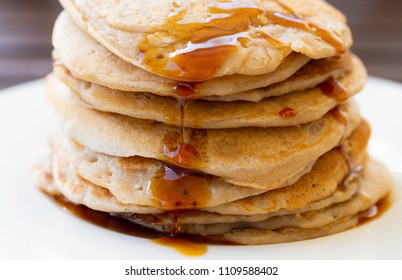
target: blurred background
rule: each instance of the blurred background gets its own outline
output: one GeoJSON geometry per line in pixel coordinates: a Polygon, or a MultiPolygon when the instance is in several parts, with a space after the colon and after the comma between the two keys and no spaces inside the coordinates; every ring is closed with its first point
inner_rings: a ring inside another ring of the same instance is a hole
{"type": "MultiPolygon", "coordinates": [[[[0,89],[26,81],[43,77],[47,73],[51,71],[51,38],[52,26],[61,8],[56,0],[0,0],[0,89]]],[[[371,75],[402,82],[402,0],[327,0],[346,14],[354,35],[354,42],[353,51],[363,59],[371,75]]]]}

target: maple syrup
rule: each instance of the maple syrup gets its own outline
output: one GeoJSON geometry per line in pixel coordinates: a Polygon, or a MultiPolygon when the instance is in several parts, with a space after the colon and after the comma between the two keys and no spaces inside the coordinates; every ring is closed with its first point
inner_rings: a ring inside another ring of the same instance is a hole
{"type": "MultiPolygon", "coordinates": [[[[187,14],[187,10],[176,3],[172,4],[173,10],[162,25],[154,26],[148,33],[140,44],[138,54],[142,64],[150,71],[157,74],[174,80],[192,82],[202,82],[214,77],[216,71],[220,69],[226,61],[238,51],[238,44],[245,45],[250,35],[250,30],[271,23],[302,30],[317,36],[337,49],[338,53],[345,53],[345,47],[340,39],[335,36],[330,30],[318,24],[309,21],[297,14],[289,7],[280,2],[276,1],[287,13],[273,12],[265,12],[258,6],[252,3],[245,5],[237,0],[228,1],[209,1],[208,6],[208,16],[204,21],[187,23],[183,20],[187,14]]],[[[284,44],[271,35],[257,30],[258,34],[270,42],[274,48],[282,48],[284,44]]]]}
{"type": "Polygon", "coordinates": [[[272,23],[280,25],[285,27],[289,27],[298,29],[302,30],[319,37],[332,46],[337,50],[338,54],[343,54],[346,50],[344,44],[327,29],[317,24],[304,19],[295,14],[285,14],[278,12],[274,12],[270,13],[266,13],[267,17],[272,23]]]}
{"type": "Polygon", "coordinates": [[[68,211],[75,216],[81,219],[89,222],[100,227],[113,231],[142,238],[146,238],[151,239],[162,237],[165,235],[155,231],[141,226],[130,221],[116,216],[112,216],[110,213],[93,210],[83,205],[78,205],[71,202],[61,196],[49,196],[60,206],[68,211]]]}
{"type": "Polygon", "coordinates": [[[173,168],[166,165],[151,179],[150,186],[149,187],[153,197],[154,203],[161,209],[167,210],[196,209],[204,207],[210,199],[211,195],[210,180],[209,176],[199,172],[191,171],[187,171],[182,169],[176,170],[173,168]]]}
{"type": "Polygon", "coordinates": [[[201,242],[193,242],[188,238],[184,237],[172,238],[163,233],[158,232],[141,226],[124,218],[112,215],[109,213],[93,210],[83,205],[77,205],[60,196],[49,196],[60,206],[68,211],[75,216],[95,225],[109,230],[136,237],[149,239],[154,243],[170,247],[182,254],[188,256],[201,256],[207,252],[207,246],[205,240],[201,242]]]}
{"type": "Polygon", "coordinates": [[[192,82],[201,82],[212,78],[217,70],[221,67],[228,58],[239,50],[236,45],[239,39],[247,37],[250,26],[259,26],[259,17],[264,13],[256,7],[239,7],[237,1],[211,1],[208,8],[210,17],[201,22],[183,23],[183,19],[188,11],[176,5],[176,10],[168,17],[163,25],[154,27],[144,39],[139,48],[139,56],[143,64],[152,72],[162,76],[176,80],[192,82]],[[160,45],[161,37],[169,39],[164,41],[171,41],[176,43],[168,43],[162,46],[160,45]]]}
{"type": "Polygon", "coordinates": [[[343,104],[344,103],[349,99],[350,95],[347,90],[341,83],[336,80],[332,78],[331,78],[326,81],[318,85],[322,93],[331,98],[335,99],[339,104],[343,104]]]}
{"type": "Polygon", "coordinates": [[[299,15],[290,7],[279,0],[274,0],[279,6],[287,12],[287,15],[280,13],[271,13],[271,20],[276,23],[286,27],[291,27],[303,30],[319,37],[337,49],[338,53],[337,56],[340,57],[344,52],[345,54],[346,49],[342,42],[336,37],[327,29],[324,27],[304,19],[299,15]]]}
{"type": "Polygon", "coordinates": [[[381,199],[374,205],[368,210],[365,213],[359,220],[357,226],[361,226],[370,222],[380,217],[391,207],[392,203],[392,196],[391,194],[387,194],[384,198],[381,199]]]}
{"type": "Polygon", "coordinates": [[[292,108],[287,107],[283,109],[279,112],[279,115],[284,118],[288,118],[293,117],[297,115],[297,111],[292,108]]]}
{"type": "MultiPolygon", "coordinates": [[[[195,244],[188,240],[180,238],[180,214],[184,211],[191,209],[201,208],[206,205],[211,195],[209,176],[187,168],[197,164],[197,151],[195,147],[185,142],[185,115],[187,106],[196,96],[196,87],[198,83],[211,79],[227,60],[238,51],[237,43],[245,46],[250,28],[260,26],[267,21],[287,27],[297,28],[318,36],[336,48],[339,53],[343,53],[345,48],[341,41],[325,28],[317,24],[307,21],[298,15],[290,8],[279,1],[275,1],[285,10],[287,14],[277,12],[267,13],[254,5],[239,7],[239,1],[231,1],[210,1],[209,12],[209,17],[202,22],[182,23],[187,11],[178,4],[172,1],[173,10],[163,25],[154,27],[142,42],[138,52],[141,61],[148,69],[159,75],[179,81],[172,87],[179,104],[180,113],[180,132],[178,137],[175,133],[169,133],[165,136],[164,147],[164,155],[169,164],[164,164],[159,172],[152,178],[149,188],[159,207],[168,209],[171,219],[171,226],[170,235],[177,238],[170,238],[163,234],[140,226],[123,218],[113,216],[108,213],[93,210],[81,205],[76,205],[61,198],[54,198],[56,202],[76,216],[107,229],[135,236],[153,239],[155,243],[172,247],[186,255],[200,255],[206,252],[206,244],[195,244]],[[161,38],[169,38],[172,43],[167,43],[160,45],[161,38]]],[[[260,31],[256,33],[266,40],[275,48],[282,48],[286,46],[283,42],[269,34],[260,31]]],[[[283,117],[294,117],[297,113],[293,108],[285,108],[278,113],[283,117]]],[[[337,119],[346,120],[336,107],[331,112],[337,119]]],[[[339,89],[332,85],[331,91],[328,85],[322,85],[322,92],[335,91],[339,89]]],[[[334,94],[343,101],[343,96],[334,94]]],[[[201,238],[203,242],[207,240],[201,238]]]]}
{"type": "Polygon", "coordinates": [[[182,238],[181,238],[160,237],[160,238],[153,239],[152,242],[159,245],[170,247],[174,249],[178,252],[184,255],[189,256],[193,256],[195,257],[204,255],[207,251],[207,247],[205,244],[192,242],[190,240],[182,238]]]}
{"type": "Polygon", "coordinates": [[[338,189],[342,191],[346,191],[346,182],[350,182],[357,179],[360,174],[362,174],[363,170],[363,166],[360,164],[354,164],[352,156],[347,150],[344,146],[343,144],[340,144],[334,148],[342,157],[347,164],[348,168],[348,172],[347,172],[342,180],[338,185],[338,189]]]}
{"type": "Polygon", "coordinates": [[[335,107],[328,112],[340,123],[346,126],[348,122],[348,120],[346,114],[340,110],[338,106],[335,107]]]}

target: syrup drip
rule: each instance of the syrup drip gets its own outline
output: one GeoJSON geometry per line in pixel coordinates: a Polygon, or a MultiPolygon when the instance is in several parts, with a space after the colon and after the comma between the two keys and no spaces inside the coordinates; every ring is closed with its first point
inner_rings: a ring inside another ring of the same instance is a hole
{"type": "Polygon", "coordinates": [[[203,255],[207,252],[207,248],[206,244],[194,243],[186,239],[181,238],[177,238],[161,237],[162,238],[157,238],[152,240],[153,243],[158,244],[164,246],[170,247],[174,249],[178,252],[184,255],[189,256],[199,256],[203,255]]]}
{"type": "Polygon", "coordinates": [[[171,221],[170,232],[170,237],[172,238],[176,238],[179,232],[180,228],[179,220],[180,212],[174,211],[173,211],[169,213],[171,221]]]}
{"type": "Polygon", "coordinates": [[[360,165],[354,165],[352,155],[347,151],[343,144],[339,144],[335,149],[343,158],[347,164],[348,168],[348,171],[341,182],[338,187],[341,190],[346,190],[346,184],[347,180],[349,182],[357,179],[359,175],[363,172],[363,166],[359,164],[360,165]]]}
{"type": "Polygon", "coordinates": [[[339,145],[334,148],[337,150],[337,151],[343,158],[347,164],[348,165],[349,173],[352,172],[352,171],[354,167],[353,160],[351,155],[346,149],[343,144],[339,144],[339,145]]]}
{"type": "Polygon", "coordinates": [[[258,31],[257,33],[263,38],[267,41],[273,46],[277,48],[282,48],[286,46],[285,44],[273,36],[263,31],[258,31]]]}
{"type": "Polygon", "coordinates": [[[380,200],[367,211],[364,214],[359,220],[357,226],[360,226],[366,224],[371,221],[382,216],[391,206],[392,204],[392,199],[390,194],[389,194],[380,200]]]}
{"type": "Polygon", "coordinates": [[[318,85],[322,93],[331,98],[335,99],[338,103],[342,104],[346,102],[349,99],[350,95],[347,90],[341,83],[336,80],[332,78],[331,78],[326,81],[318,85]]]}
{"type": "Polygon", "coordinates": [[[189,103],[193,100],[195,83],[186,83],[180,82],[175,87],[175,91],[178,102],[180,113],[180,132],[178,136],[175,132],[166,133],[164,141],[164,157],[170,164],[165,164],[158,174],[153,177],[150,183],[150,189],[154,198],[156,199],[155,203],[161,208],[170,211],[171,221],[171,226],[170,233],[171,237],[176,237],[180,230],[179,218],[181,213],[176,210],[185,210],[202,208],[207,204],[211,196],[211,192],[209,176],[200,172],[189,169],[189,166],[198,166],[197,151],[195,147],[185,142],[185,121],[186,109],[189,103]]]}
{"type": "Polygon", "coordinates": [[[288,118],[293,117],[297,115],[297,113],[294,109],[287,107],[283,109],[279,112],[279,115],[284,118],[288,118]]]}
{"type": "MultiPolygon", "coordinates": [[[[150,185],[150,190],[155,200],[154,203],[158,205],[161,208],[166,210],[191,209],[195,209],[205,207],[211,196],[210,181],[208,176],[202,173],[186,170],[176,170],[166,165],[152,178],[150,185]]],[[[177,229],[172,232],[177,233],[177,229]]],[[[174,216],[178,216],[176,212],[174,216]]]]}
{"type": "Polygon", "coordinates": [[[346,126],[348,121],[347,118],[346,114],[340,111],[338,106],[335,107],[328,112],[337,120],[337,121],[346,126]]]}
{"type": "Polygon", "coordinates": [[[344,44],[326,28],[315,23],[309,21],[303,18],[299,15],[291,8],[278,0],[273,0],[283,9],[289,14],[285,14],[287,15],[277,12],[271,13],[266,16],[274,23],[285,27],[289,27],[296,28],[317,36],[321,38],[326,42],[334,47],[338,52],[338,57],[346,51],[344,44]]]}
{"type": "Polygon", "coordinates": [[[285,10],[287,13],[295,16],[296,14],[294,10],[287,5],[286,5],[279,0],[274,0],[280,7],[281,5],[281,8],[285,10]]]}
{"type": "MultiPolygon", "coordinates": [[[[279,1],[275,1],[288,13],[284,14],[277,12],[265,12],[256,5],[243,6],[238,0],[231,0],[227,1],[210,1],[208,6],[209,16],[204,21],[187,23],[185,19],[188,11],[173,1],[173,11],[163,25],[153,27],[141,43],[139,49],[139,56],[141,61],[150,71],[171,79],[190,82],[201,82],[212,78],[218,69],[220,69],[227,60],[238,51],[238,43],[243,46],[248,42],[250,29],[262,26],[268,22],[288,27],[300,29],[319,37],[336,48],[340,54],[345,52],[345,45],[329,30],[324,27],[309,21],[296,14],[293,10],[279,1]]],[[[256,32],[271,43],[273,47],[282,48],[284,44],[272,36],[260,31],[256,32]]]]}

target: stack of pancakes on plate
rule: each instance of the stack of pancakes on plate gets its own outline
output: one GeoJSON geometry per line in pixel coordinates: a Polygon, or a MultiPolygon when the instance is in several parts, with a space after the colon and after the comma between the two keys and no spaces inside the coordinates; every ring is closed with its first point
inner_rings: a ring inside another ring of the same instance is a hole
{"type": "Polygon", "coordinates": [[[360,117],[358,108],[350,98],[362,89],[366,81],[366,71],[360,60],[348,50],[353,42],[343,14],[322,0],[286,0],[156,1],[60,0],[66,11],[59,16],[54,29],[54,71],[46,79],[46,97],[61,119],[63,124],[50,137],[51,152],[38,168],[37,185],[48,194],[62,196],[70,202],[86,206],[174,236],[178,234],[202,236],[215,240],[244,244],[266,244],[307,239],[339,232],[357,225],[360,219],[374,214],[376,205],[389,192],[390,178],[385,168],[367,155],[366,148],[370,134],[369,124],[360,117]]]}

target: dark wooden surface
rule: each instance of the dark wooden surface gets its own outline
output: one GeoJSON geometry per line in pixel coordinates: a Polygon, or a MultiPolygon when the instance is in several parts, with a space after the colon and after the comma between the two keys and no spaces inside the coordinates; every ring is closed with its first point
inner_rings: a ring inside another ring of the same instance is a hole
{"type": "MultiPolygon", "coordinates": [[[[56,0],[0,0],[0,89],[22,82],[42,77],[51,70],[51,62],[50,58],[51,46],[50,37],[53,23],[61,9],[56,0]]],[[[402,0],[327,0],[343,11],[347,16],[354,35],[355,42],[353,49],[363,60],[368,68],[369,74],[402,82],[402,0]]]]}

